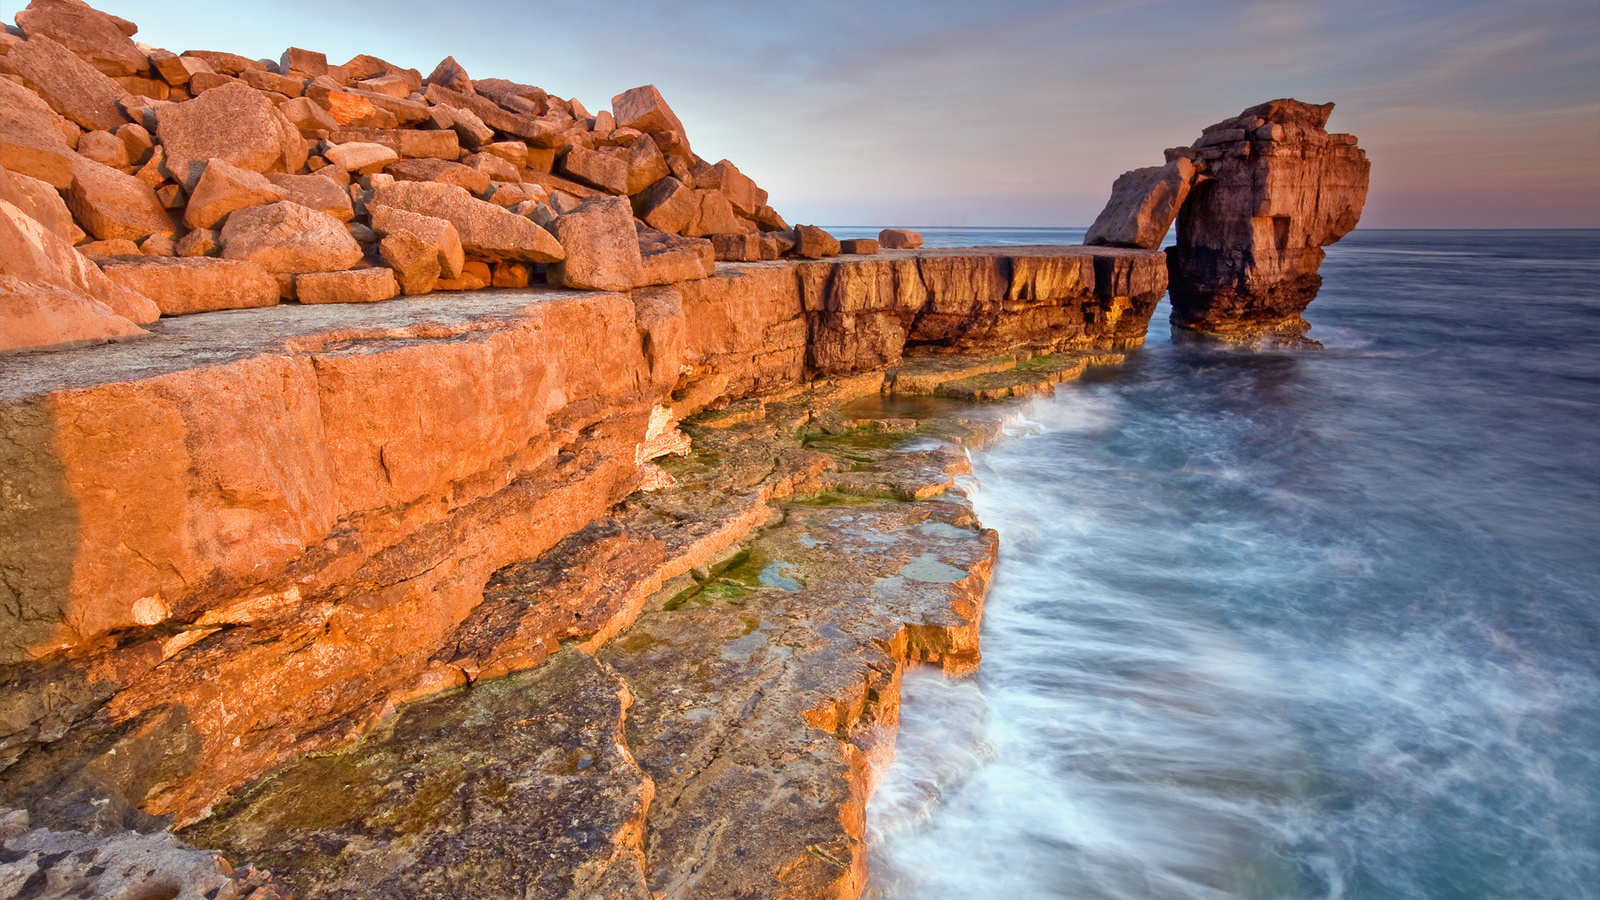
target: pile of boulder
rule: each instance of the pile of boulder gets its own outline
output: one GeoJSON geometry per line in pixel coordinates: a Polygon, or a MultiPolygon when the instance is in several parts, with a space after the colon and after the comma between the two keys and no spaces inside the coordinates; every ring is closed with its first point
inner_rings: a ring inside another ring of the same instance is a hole
{"type": "Polygon", "coordinates": [[[0,39],[0,350],[134,337],[159,316],[279,303],[367,302],[437,291],[548,284],[565,288],[614,291],[708,277],[717,261],[831,256],[845,249],[821,228],[787,225],[755,182],[726,160],[711,164],[693,152],[683,126],[654,85],[640,86],[612,98],[612,109],[592,113],[580,102],[500,78],[473,78],[451,57],[427,75],[365,54],[335,66],[321,53],[291,47],[277,60],[257,60],[219,51],[172,52],[135,43],[136,25],[75,0],[33,0],[0,39]]]}

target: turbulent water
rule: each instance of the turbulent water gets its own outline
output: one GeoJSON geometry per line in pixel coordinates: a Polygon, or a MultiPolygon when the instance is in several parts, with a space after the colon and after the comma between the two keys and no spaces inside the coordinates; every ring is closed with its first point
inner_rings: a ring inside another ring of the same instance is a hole
{"type": "MultiPolygon", "coordinates": [[[[1307,314],[1326,350],[1266,351],[1173,343],[1161,306],[1146,347],[1126,364],[1015,410],[1010,438],[975,456],[979,516],[1002,536],[1002,558],[985,615],[982,672],[964,684],[918,673],[907,678],[901,753],[870,808],[874,896],[904,898],[1582,898],[1600,893],[1600,232],[1356,232],[1329,251],[1323,293],[1307,314]]],[[[1009,231],[997,238],[969,228],[948,240],[929,229],[930,243],[1069,242],[1082,232],[1009,231]]]]}

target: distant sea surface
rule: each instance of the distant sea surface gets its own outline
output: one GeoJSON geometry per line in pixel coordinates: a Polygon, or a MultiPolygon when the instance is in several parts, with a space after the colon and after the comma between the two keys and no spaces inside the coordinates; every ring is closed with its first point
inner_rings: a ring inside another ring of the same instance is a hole
{"type": "MultiPolygon", "coordinates": [[[[1007,439],[975,455],[978,515],[1001,534],[1001,559],[984,620],[982,670],[964,683],[917,671],[907,676],[900,754],[871,805],[873,896],[901,898],[1141,898],[1592,898],[1600,896],[1600,231],[1357,231],[1329,250],[1322,293],[1306,314],[1325,350],[1259,350],[1173,342],[1162,303],[1143,351],[1048,398],[1014,406],[1007,439]]],[[[1081,229],[922,229],[930,245],[1077,242],[1081,229]]],[[[876,235],[876,229],[832,228],[835,235],[876,235]]]]}

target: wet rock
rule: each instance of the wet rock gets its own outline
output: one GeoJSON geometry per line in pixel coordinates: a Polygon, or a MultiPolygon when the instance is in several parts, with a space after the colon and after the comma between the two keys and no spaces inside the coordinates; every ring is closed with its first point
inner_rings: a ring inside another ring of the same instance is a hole
{"type": "Polygon", "coordinates": [[[240,83],[213,89],[192,100],[163,106],[156,109],[157,133],[166,153],[166,168],[186,190],[193,190],[208,160],[218,158],[249,172],[299,171],[307,158],[307,146],[296,128],[260,93],[240,83]]]}
{"type": "Polygon", "coordinates": [[[362,249],[338,219],[287,201],[240,210],[229,216],[220,234],[223,258],[253,261],[271,273],[291,274],[338,271],[350,268],[362,259],[362,249]]]}
{"type": "Polygon", "coordinates": [[[915,249],[923,246],[923,238],[920,233],[905,229],[890,228],[881,230],[878,239],[883,249],[915,249]]]}
{"type": "Polygon", "coordinates": [[[189,197],[184,214],[184,222],[191,228],[211,228],[235,210],[277,202],[288,198],[288,193],[258,173],[241,169],[219,159],[207,160],[203,172],[189,197]]]}
{"type": "Polygon", "coordinates": [[[630,204],[625,197],[597,197],[585,201],[574,210],[555,219],[555,232],[564,251],[564,258],[549,266],[549,276],[552,284],[570,288],[615,291],[629,291],[640,283],[642,259],[630,204]]]}
{"type": "Polygon", "coordinates": [[[118,104],[128,92],[120,85],[47,36],[38,35],[31,39],[12,46],[8,53],[0,57],[0,71],[21,76],[25,86],[40,96],[56,112],[86,129],[109,131],[128,121],[118,104]]]}
{"type": "Polygon", "coordinates": [[[1319,267],[1328,246],[1357,226],[1366,196],[1370,165],[1354,136],[1328,133],[1324,128],[1333,104],[1313,105],[1286,98],[1257,106],[1207,129],[1190,149],[1204,178],[1190,193],[1178,217],[1177,244],[1168,252],[1174,325],[1221,336],[1246,336],[1268,333],[1298,336],[1308,327],[1300,314],[1320,289],[1319,267]]]}
{"type": "Polygon", "coordinates": [[[224,309],[237,309],[270,306],[279,302],[277,281],[262,267],[252,262],[201,257],[188,258],[156,258],[139,261],[113,261],[102,266],[102,270],[113,282],[148,297],[156,303],[163,315],[178,315],[224,309]]]}
{"type": "Polygon", "coordinates": [[[1196,172],[1193,162],[1180,156],[1162,166],[1138,169],[1124,173],[1113,183],[1111,199],[1085,234],[1084,244],[1159,249],[1194,181],[1196,172]]]}
{"type": "Polygon", "coordinates": [[[552,234],[529,220],[487,202],[476,199],[458,186],[429,182],[399,182],[377,188],[372,201],[373,205],[390,207],[445,220],[455,227],[466,253],[479,259],[495,261],[506,260],[545,263],[559,262],[566,255],[561,245],[552,234]]]}
{"type": "Polygon", "coordinates": [[[348,271],[310,273],[298,275],[295,280],[296,299],[303,304],[354,303],[368,303],[391,299],[400,292],[394,272],[387,268],[378,267],[348,271]]]}

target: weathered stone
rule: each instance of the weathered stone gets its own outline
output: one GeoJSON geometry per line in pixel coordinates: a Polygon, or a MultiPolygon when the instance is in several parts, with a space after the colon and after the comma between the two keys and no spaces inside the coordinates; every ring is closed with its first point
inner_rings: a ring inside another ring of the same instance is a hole
{"type": "Polygon", "coordinates": [[[1196,172],[1191,160],[1179,158],[1160,166],[1138,169],[1124,173],[1113,183],[1111,199],[1085,234],[1085,245],[1126,246],[1159,249],[1193,183],[1196,172]]]}
{"type": "Polygon", "coordinates": [[[278,110],[288,122],[301,132],[303,136],[308,132],[331,132],[340,127],[339,123],[320,106],[308,98],[297,97],[278,105],[278,110]]]}
{"type": "Polygon", "coordinates": [[[26,9],[16,14],[16,23],[29,38],[41,35],[51,38],[108,76],[132,76],[144,71],[148,64],[147,57],[118,25],[114,17],[101,12],[78,0],[32,0],[26,9]]]}
{"type": "Polygon", "coordinates": [[[289,99],[301,97],[305,82],[301,79],[293,78],[266,71],[254,70],[246,70],[239,77],[242,82],[259,91],[278,94],[289,99]]]}
{"type": "Polygon", "coordinates": [[[447,106],[437,106],[432,109],[435,116],[436,127],[454,132],[460,145],[471,151],[477,151],[484,145],[493,141],[495,134],[494,129],[488,127],[478,115],[470,109],[447,106]]]}
{"type": "Polygon", "coordinates": [[[649,187],[670,175],[670,170],[664,157],[655,143],[646,136],[640,135],[633,138],[628,144],[626,193],[631,196],[639,194],[649,187]]]}
{"type": "Polygon", "coordinates": [[[877,240],[869,238],[859,238],[855,239],[840,240],[840,252],[844,254],[859,255],[875,255],[881,251],[881,245],[877,240]]]}
{"type": "Polygon", "coordinates": [[[352,126],[382,128],[395,128],[400,122],[399,116],[381,107],[374,99],[377,95],[364,96],[359,92],[350,91],[324,83],[332,80],[324,76],[307,84],[304,96],[325,109],[331,118],[341,126],[352,126]]]}
{"type": "Polygon", "coordinates": [[[342,77],[350,81],[366,80],[387,75],[396,75],[404,78],[412,93],[420,91],[423,79],[420,73],[415,69],[403,67],[380,58],[365,54],[360,54],[338,67],[342,77]]]}
{"type": "Polygon", "coordinates": [[[1174,324],[1212,334],[1247,336],[1266,333],[1299,336],[1308,326],[1300,315],[1320,290],[1323,247],[1340,239],[1357,225],[1367,192],[1370,164],[1352,136],[1330,135],[1324,129],[1333,104],[1312,105],[1293,100],[1275,100],[1206,129],[1194,146],[1203,178],[1193,187],[1178,216],[1177,244],[1168,251],[1174,324]],[[1222,141],[1234,131],[1258,136],[1252,141],[1222,141]]]}
{"type": "Polygon", "coordinates": [[[455,278],[440,278],[435,287],[439,291],[475,291],[490,287],[492,282],[492,270],[489,264],[476,260],[471,260],[464,265],[461,273],[455,278]]]}
{"type": "Polygon", "coordinates": [[[226,86],[237,86],[250,87],[238,78],[214,72],[194,72],[191,77],[187,89],[192,97],[198,97],[209,91],[226,86]]]}
{"type": "Polygon", "coordinates": [[[345,171],[366,174],[381,171],[387,166],[399,160],[399,155],[396,150],[378,143],[358,142],[350,142],[335,145],[326,149],[323,154],[328,160],[345,171]]]}
{"type": "Polygon", "coordinates": [[[127,123],[117,128],[114,133],[125,149],[129,165],[141,166],[147,162],[154,150],[154,140],[149,131],[139,124],[127,123]]]}
{"type": "Polygon", "coordinates": [[[167,172],[188,191],[193,189],[210,158],[218,158],[249,172],[300,171],[307,157],[307,145],[297,130],[261,93],[241,84],[217,88],[189,101],[156,108],[157,134],[165,150],[167,172]]]}
{"type": "Polygon", "coordinates": [[[682,230],[684,235],[701,237],[718,234],[756,233],[759,229],[754,223],[737,215],[730,200],[720,189],[698,190],[693,191],[698,203],[696,212],[682,230]]]}
{"type": "Polygon", "coordinates": [[[473,83],[463,67],[451,56],[447,56],[437,64],[426,80],[429,84],[436,85],[466,94],[474,93],[473,83]]]}
{"type": "Polygon", "coordinates": [[[488,261],[508,260],[547,263],[559,262],[565,255],[562,245],[547,231],[525,218],[473,197],[460,187],[432,182],[398,182],[377,189],[372,201],[374,205],[391,207],[446,220],[456,228],[465,252],[469,255],[488,261]]]}
{"type": "Polygon", "coordinates": [[[66,130],[72,127],[34,92],[5,78],[0,78],[0,167],[45,181],[55,188],[64,189],[71,186],[73,151],[66,138],[66,130]]]}
{"type": "Polygon", "coordinates": [[[758,234],[716,234],[710,236],[716,259],[720,261],[750,262],[763,260],[762,240],[758,234]]]}
{"type": "Polygon", "coordinates": [[[0,199],[10,203],[51,232],[71,244],[76,244],[87,236],[76,223],[69,209],[59,193],[49,184],[41,180],[19,173],[10,172],[0,166],[0,199]]]}
{"type": "Polygon", "coordinates": [[[295,280],[296,298],[301,304],[368,303],[390,299],[398,294],[400,289],[393,272],[390,268],[378,267],[348,271],[321,272],[298,275],[295,280]]]}
{"type": "Polygon", "coordinates": [[[170,236],[157,234],[145,238],[139,245],[140,253],[147,257],[171,257],[176,255],[176,243],[170,236]]]}
{"type": "Polygon", "coordinates": [[[525,213],[519,208],[528,203],[541,204],[548,201],[549,193],[538,185],[531,185],[496,181],[491,183],[491,189],[485,199],[498,206],[512,210],[520,215],[525,213]]]}
{"type": "Polygon", "coordinates": [[[188,56],[180,56],[167,51],[158,50],[152,52],[149,56],[150,63],[160,77],[170,85],[176,87],[186,86],[197,73],[215,73],[209,63],[196,57],[188,56]]]}
{"type": "Polygon", "coordinates": [[[0,57],[0,70],[20,76],[26,86],[40,96],[55,111],[86,129],[110,131],[127,121],[118,103],[128,93],[120,85],[50,38],[40,35],[12,47],[8,53],[0,57]]]}
{"type": "Polygon", "coordinates": [[[387,73],[382,75],[357,81],[354,86],[363,90],[399,99],[407,98],[413,90],[408,78],[396,73],[387,73]]]}
{"type": "Polygon", "coordinates": [[[612,112],[618,127],[633,128],[645,133],[664,133],[672,135],[676,146],[681,145],[682,152],[689,150],[685,129],[654,85],[644,85],[612,97],[612,112]]]}
{"type": "Polygon", "coordinates": [[[308,79],[328,74],[329,68],[327,58],[324,53],[290,47],[285,50],[279,59],[279,70],[285,74],[301,76],[308,79]]]}
{"type": "Polygon", "coordinates": [[[337,218],[286,201],[240,210],[229,216],[220,234],[223,258],[249,260],[276,274],[294,274],[338,271],[350,268],[362,259],[362,249],[337,218]]]}
{"type": "Polygon", "coordinates": [[[85,257],[98,263],[111,259],[126,257],[131,258],[139,258],[143,256],[138,244],[128,238],[116,238],[107,240],[91,241],[78,245],[76,249],[85,257]]]}
{"type": "Polygon", "coordinates": [[[463,158],[461,164],[485,174],[492,182],[521,182],[521,176],[518,168],[498,155],[479,153],[475,153],[463,158]]]}
{"type": "Polygon", "coordinates": [[[794,230],[797,242],[793,252],[800,256],[810,259],[819,259],[824,257],[838,255],[841,251],[840,242],[823,229],[810,225],[797,225],[794,230]]]}
{"type": "Polygon", "coordinates": [[[764,205],[759,207],[751,218],[763,232],[782,232],[789,231],[790,227],[783,218],[772,207],[764,205]]]}
{"type": "MultiPolygon", "coordinates": [[[[113,76],[113,80],[119,84],[129,95],[164,101],[170,99],[172,91],[169,85],[163,80],[138,76],[113,76]]],[[[121,105],[126,109],[126,100],[121,105]]]]}
{"type": "Polygon", "coordinates": [[[201,228],[190,231],[178,240],[175,249],[177,256],[186,258],[215,256],[219,250],[219,236],[215,230],[201,228]]]}
{"type": "Polygon", "coordinates": [[[490,285],[496,288],[520,289],[529,287],[533,273],[532,268],[529,264],[516,262],[503,261],[493,264],[490,285]]]}
{"type": "Polygon", "coordinates": [[[631,206],[623,196],[586,199],[578,208],[555,219],[555,232],[565,253],[564,259],[550,264],[548,272],[551,284],[569,288],[614,291],[629,291],[640,283],[642,261],[631,206]]]}
{"type": "Polygon", "coordinates": [[[214,72],[230,77],[237,77],[250,70],[265,71],[267,66],[262,61],[223,51],[199,50],[188,50],[182,56],[204,60],[214,72]]]}
{"type": "Polygon", "coordinates": [[[433,249],[437,255],[439,276],[443,278],[459,278],[465,263],[465,257],[459,233],[449,220],[375,204],[369,207],[372,226],[380,235],[408,234],[417,237],[433,249]]]}
{"type": "Polygon", "coordinates": [[[380,254],[385,264],[393,269],[401,290],[408,296],[427,294],[433,290],[440,276],[440,254],[437,248],[414,233],[403,231],[396,231],[383,238],[380,244],[380,254]]]}
{"type": "Polygon", "coordinates": [[[715,253],[711,242],[705,239],[688,237],[660,232],[637,220],[635,224],[642,258],[641,285],[666,285],[688,280],[708,278],[715,274],[715,253]]]}
{"type": "Polygon", "coordinates": [[[241,309],[275,305],[278,301],[277,281],[262,267],[252,262],[201,257],[189,258],[154,258],[141,261],[115,261],[104,264],[102,269],[108,278],[119,285],[147,296],[168,316],[225,309],[241,309]]]}
{"type": "Polygon", "coordinates": [[[159,309],[149,299],[115,284],[105,277],[96,266],[64,240],[8,202],[0,199],[0,275],[9,275],[26,282],[52,285],[103,303],[113,312],[138,324],[153,322],[159,317],[159,309]]]}
{"type": "Polygon", "coordinates": [[[188,200],[184,216],[185,224],[192,228],[212,228],[235,210],[290,199],[287,191],[268,180],[266,176],[236,167],[221,159],[210,159],[188,200]]]}
{"type": "Polygon", "coordinates": [[[920,233],[905,229],[890,228],[881,230],[878,239],[882,249],[915,249],[923,246],[923,238],[920,233]]]}
{"type": "Polygon", "coordinates": [[[747,176],[742,173],[731,161],[725,159],[718,162],[713,168],[717,171],[719,187],[728,198],[735,211],[742,216],[748,218],[754,217],[758,209],[766,203],[766,194],[747,176]]]}
{"type": "Polygon", "coordinates": [[[130,165],[126,146],[110,132],[100,131],[92,131],[84,134],[79,140],[77,151],[80,156],[112,168],[122,168],[130,165]]]}
{"type": "Polygon", "coordinates": [[[74,184],[66,193],[66,201],[76,218],[91,235],[100,240],[123,238],[137,241],[153,234],[173,235],[177,231],[175,225],[160,201],[147,184],[135,177],[79,156],[73,163],[74,184]]]}
{"type": "Polygon", "coordinates": [[[561,171],[577,180],[611,194],[626,194],[629,183],[629,166],[625,160],[578,146],[572,146],[558,164],[561,171]]]}
{"type": "Polygon", "coordinates": [[[476,169],[459,163],[436,159],[411,159],[397,161],[385,167],[383,171],[401,181],[434,183],[457,186],[474,195],[481,194],[488,190],[491,179],[489,175],[476,169]]]}
{"type": "Polygon", "coordinates": [[[282,198],[329,215],[344,222],[349,222],[355,217],[349,195],[345,187],[330,177],[320,174],[296,175],[280,173],[273,173],[265,176],[270,183],[285,192],[286,196],[282,198]]]}
{"type": "Polygon", "coordinates": [[[23,281],[9,275],[0,275],[0,354],[26,349],[69,346],[129,338],[145,334],[144,330],[92,297],[52,284],[36,284],[23,281]]]}

